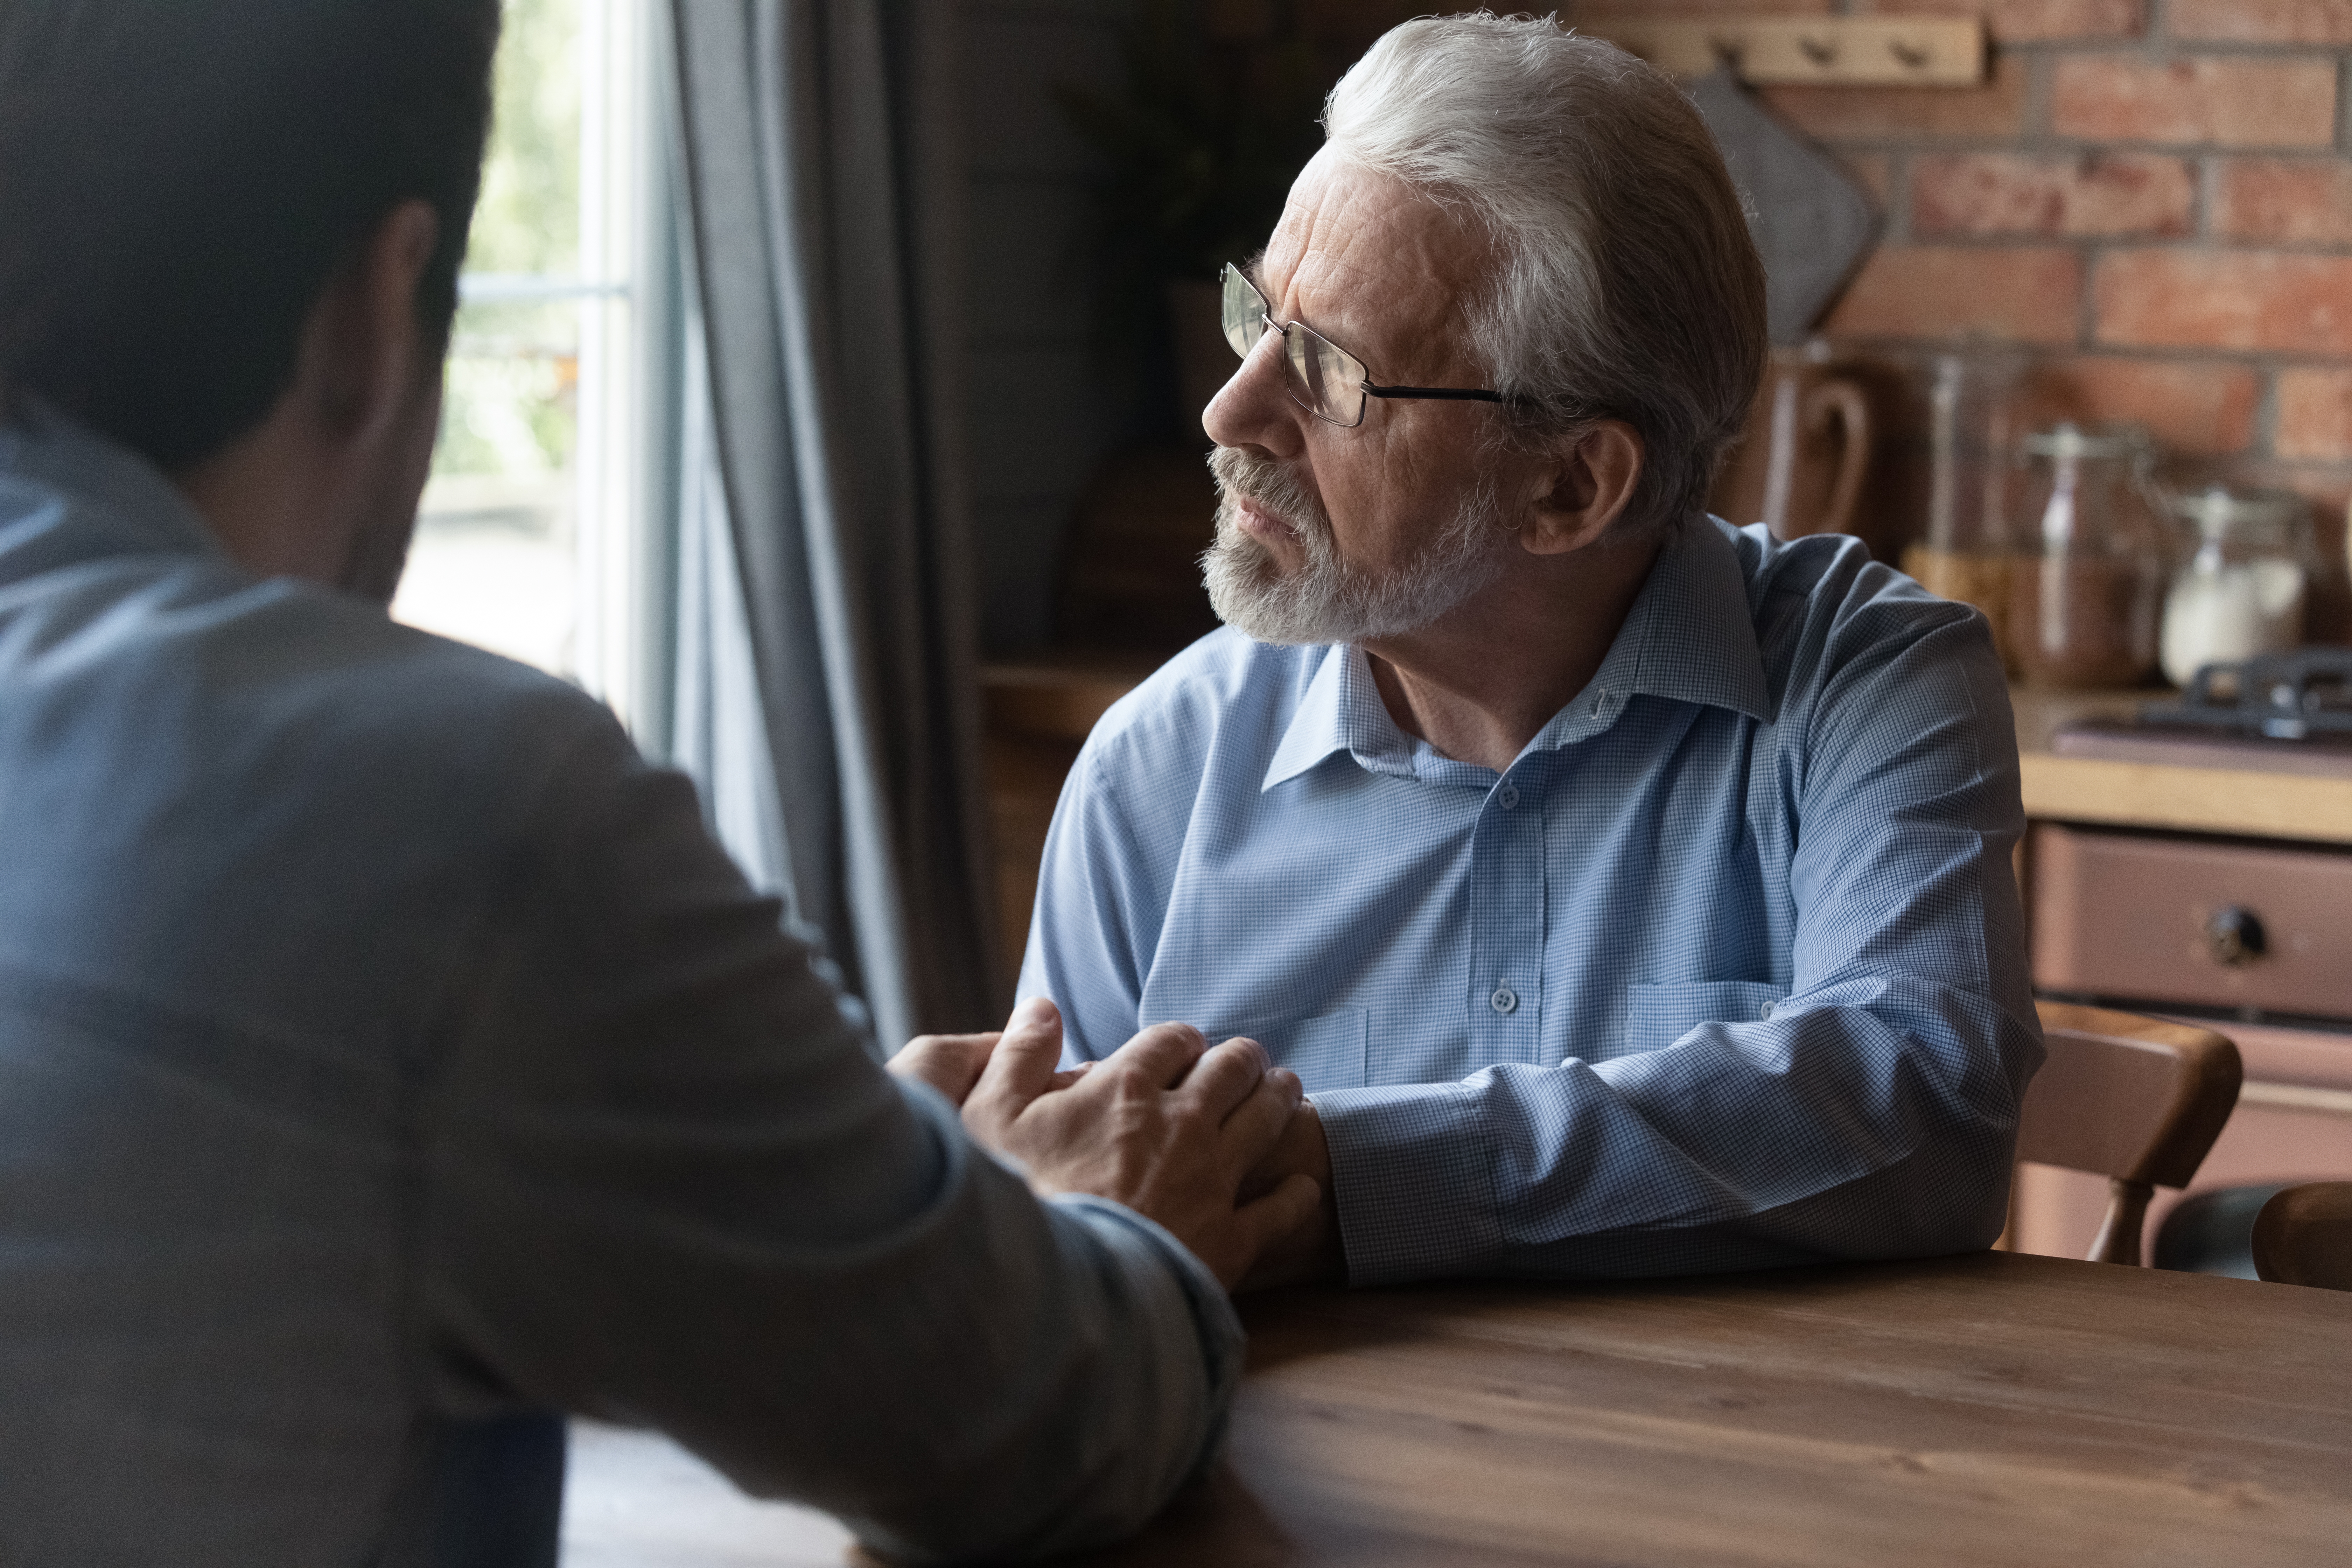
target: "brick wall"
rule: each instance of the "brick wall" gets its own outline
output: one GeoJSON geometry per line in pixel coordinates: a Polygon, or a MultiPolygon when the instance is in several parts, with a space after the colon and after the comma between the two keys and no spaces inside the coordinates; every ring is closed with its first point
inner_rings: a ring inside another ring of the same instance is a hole
{"type": "Polygon", "coordinates": [[[2340,561],[2342,514],[2352,475],[2352,0],[1851,0],[1591,1],[1579,14],[1689,12],[1983,14],[1995,44],[1989,81],[1971,89],[1775,89],[1763,95],[1790,120],[1840,153],[1876,196],[1885,216],[1883,239],[1823,324],[1827,334],[1864,347],[1915,348],[1971,331],[2032,347],[2040,402],[2082,417],[2138,420],[2155,430],[2184,469],[2296,487],[2320,502],[2326,542],[2340,561]]]}
{"type": "MultiPolygon", "coordinates": [[[[1559,0],[1569,21],[1598,21],[1610,14],[1983,14],[1995,44],[1988,82],[1975,89],[1777,88],[1764,95],[1789,119],[1838,153],[1875,196],[1885,217],[1882,241],[1824,323],[1828,333],[1864,353],[1907,353],[1974,331],[2028,346],[2038,360],[2032,391],[2045,413],[2144,422],[2166,443],[2182,474],[2292,485],[2320,502],[2324,544],[2340,563],[2352,454],[2352,0],[1559,0]]],[[[1002,651],[1043,639],[1047,589],[1066,510],[1094,463],[1120,439],[1123,389],[1107,384],[1084,342],[1084,291],[1068,268],[1095,162],[1050,107],[1047,81],[1117,82],[1116,25],[1130,0],[972,0],[965,6],[976,446],[990,646],[1002,651]],[[1056,310],[1034,309],[1040,269],[1055,283],[1056,310]],[[1021,436],[1044,426],[1057,435],[1043,446],[1021,436]]],[[[1422,0],[1297,0],[1338,69],[1392,23],[1433,8],[1422,0]]],[[[1204,0],[1211,11],[1261,8],[1261,0],[1204,0]]],[[[2352,616],[2352,595],[2337,584],[2338,623],[2352,616]]]]}

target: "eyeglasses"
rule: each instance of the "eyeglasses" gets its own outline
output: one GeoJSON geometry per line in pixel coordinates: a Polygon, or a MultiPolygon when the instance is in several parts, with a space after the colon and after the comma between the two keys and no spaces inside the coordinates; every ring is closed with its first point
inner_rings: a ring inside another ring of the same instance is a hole
{"type": "Polygon", "coordinates": [[[1502,394],[1490,390],[1376,385],[1364,363],[1300,322],[1278,323],[1272,319],[1268,301],[1240,268],[1228,263],[1221,273],[1223,328],[1230,344],[1244,361],[1267,330],[1283,334],[1286,385],[1292,399],[1316,416],[1343,427],[1356,427],[1363,420],[1367,396],[1412,400],[1506,401],[1502,394]]]}

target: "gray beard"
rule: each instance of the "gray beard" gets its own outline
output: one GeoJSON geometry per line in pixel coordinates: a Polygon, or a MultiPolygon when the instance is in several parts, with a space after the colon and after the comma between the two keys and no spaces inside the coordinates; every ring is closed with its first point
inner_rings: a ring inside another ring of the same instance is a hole
{"type": "Polygon", "coordinates": [[[1507,561],[1501,510],[1492,484],[1482,482],[1464,501],[1454,516],[1401,570],[1371,572],[1341,559],[1328,514],[1286,467],[1237,448],[1219,447],[1208,458],[1220,495],[1215,543],[1201,557],[1204,579],[1215,612],[1226,624],[1262,643],[1304,645],[1357,643],[1409,634],[1427,626],[1495,582],[1507,561]],[[1298,571],[1285,575],[1271,552],[1237,524],[1238,498],[1244,497],[1290,525],[1307,559],[1298,571]]]}

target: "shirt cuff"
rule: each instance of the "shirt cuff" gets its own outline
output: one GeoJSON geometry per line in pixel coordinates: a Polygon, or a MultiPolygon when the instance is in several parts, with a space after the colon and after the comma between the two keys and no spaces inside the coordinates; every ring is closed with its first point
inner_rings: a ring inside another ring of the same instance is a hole
{"type": "Polygon", "coordinates": [[[1221,1282],[1186,1246],[1157,1223],[1112,1200],[1081,1194],[1058,1195],[1049,1200],[1050,1206],[1079,1219],[1113,1254],[1142,1271],[1162,1276],[1172,1273],[1188,1310],[1206,1381],[1206,1430],[1186,1479],[1195,1479],[1212,1464],[1223,1447],[1232,1402],[1245,1367],[1246,1338],[1230,1298],[1221,1282]]]}
{"type": "Polygon", "coordinates": [[[1349,1284],[1360,1287],[1495,1270],[1503,1258],[1503,1234],[1493,1175],[1493,1160],[1474,1092],[1460,1083],[1368,1087],[1312,1094],[1328,1148],[1349,1284]]]}

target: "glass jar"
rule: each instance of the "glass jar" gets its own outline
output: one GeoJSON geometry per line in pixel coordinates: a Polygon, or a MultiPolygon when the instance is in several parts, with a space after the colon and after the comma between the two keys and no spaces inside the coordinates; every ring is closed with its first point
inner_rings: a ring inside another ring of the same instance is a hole
{"type": "Polygon", "coordinates": [[[2295,647],[2303,639],[2305,595],[2315,564],[2306,508],[2300,496],[2279,492],[2234,492],[2217,485],[2173,498],[2173,510],[2193,531],[2197,547],[2171,579],[2163,616],[2160,664],[2168,679],[2184,688],[2206,663],[2233,662],[2295,647]]]}
{"type": "Polygon", "coordinates": [[[2033,684],[2084,689],[2131,687],[2147,682],[2158,663],[2159,613],[2170,572],[2172,531],[2152,489],[2155,448],[2140,431],[2090,434],[2068,423],[2025,437],[2021,451],[2030,467],[2015,531],[2020,552],[2012,564],[2010,633],[2020,672],[2033,684]]]}
{"type": "Polygon", "coordinates": [[[1927,400],[1930,460],[1925,537],[1903,549],[1900,568],[1932,595],[1969,604],[1986,616],[2006,666],[2016,668],[2010,627],[2011,546],[2005,491],[2011,437],[2009,420],[2021,363],[2012,355],[1982,348],[1937,354],[1929,372],[1927,400]]]}

